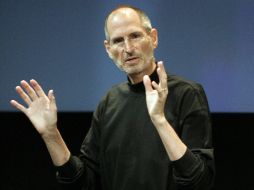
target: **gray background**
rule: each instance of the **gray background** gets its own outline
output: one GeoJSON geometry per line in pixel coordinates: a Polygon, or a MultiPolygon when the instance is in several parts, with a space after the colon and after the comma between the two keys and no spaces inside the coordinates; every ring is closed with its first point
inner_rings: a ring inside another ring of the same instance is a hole
{"type": "Polygon", "coordinates": [[[157,60],[163,60],[169,72],[177,74],[202,84],[207,94],[210,106],[212,112],[254,112],[254,73],[254,1],[250,0],[153,0],[146,1],[142,0],[131,1],[72,0],[0,0],[0,111],[14,111],[9,102],[10,98],[20,100],[14,89],[21,79],[29,80],[33,78],[39,81],[46,91],[53,88],[57,98],[58,110],[63,111],[93,111],[100,99],[111,86],[126,80],[125,74],[119,71],[107,56],[103,46],[104,34],[103,30],[105,17],[111,9],[120,4],[130,4],[138,7],[146,11],[150,17],[154,27],[158,29],[159,35],[159,46],[156,51],[157,60]]]}

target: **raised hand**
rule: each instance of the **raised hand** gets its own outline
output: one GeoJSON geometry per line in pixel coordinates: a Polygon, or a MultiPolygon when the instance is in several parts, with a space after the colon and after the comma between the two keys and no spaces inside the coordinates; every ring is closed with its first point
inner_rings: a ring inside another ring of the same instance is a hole
{"type": "Polygon", "coordinates": [[[164,117],[164,108],[168,93],[167,80],[167,76],[163,63],[160,61],[158,64],[157,72],[159,77],[159,83],[158,85],[155,81],[151,81],[149,77],[150,76],[145,75],[143,79],[143,82],[145,87],[146,93],[146,101],[149,114],[152,120],[157,118],[160,117],[164,117]]]}
{"type": "Polygon", "coordinates": [[[38,132],[42,135],[48,132],[56,127],[57,119],[57,109],[55,101],[55,98],[53,94],[53,90],[50,90],[47,96],[44,92],[40,85],[36,81],[32,79],[31,81],[30,79],[30,84],[24,80],[21,81],[21,86],[17,86],[16,89],[17,92],[27,105],[27,107],[24,106],[18,102],[14,100],[11,100],[10,103],[15,107],[24,113],[30,120],[38,132]]]}

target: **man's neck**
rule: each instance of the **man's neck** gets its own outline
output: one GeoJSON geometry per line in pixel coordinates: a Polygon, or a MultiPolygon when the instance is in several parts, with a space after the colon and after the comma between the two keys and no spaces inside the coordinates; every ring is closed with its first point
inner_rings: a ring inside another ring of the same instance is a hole
{"type": "Polygon", "coordinates": [[[128,75],[129,79],[130,80],[132,84],[136,84],[141,82],[143,81],[143,77],[146,75],[148,75],[148,76],[152,74],[156,68],[156,64],[154,61],[151,66],[152,67],[147,68],[147,69],[142,71],[139,73],[132,74],[128,75]]]}

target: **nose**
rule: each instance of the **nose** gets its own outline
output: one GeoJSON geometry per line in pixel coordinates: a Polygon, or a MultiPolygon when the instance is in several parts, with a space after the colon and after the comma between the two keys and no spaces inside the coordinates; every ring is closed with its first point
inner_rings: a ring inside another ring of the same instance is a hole
{"type": "Polygon", "coordinates": [[[128,40],[125,40],[124,52],[125,52],[129,54],[133,52],[134,47],[132,43],[131,44],[130,40],[126,39],[128,40]]]}

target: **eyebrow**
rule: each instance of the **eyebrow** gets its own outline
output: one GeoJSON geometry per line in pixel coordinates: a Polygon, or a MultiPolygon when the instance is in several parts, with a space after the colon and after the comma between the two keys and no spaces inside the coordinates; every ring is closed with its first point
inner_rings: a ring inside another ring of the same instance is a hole
{"type": "MultiPolygon", "coordinates": [[[[140,31],[133,31],[135,32],[131,32],[131,33],[127,35],[130,36],[137,34],[140,35],[144,34],[140,31]]],[[[113,41],[118,40],[124,38],[122,36],[118,36],[110,39],[112,40],[110,41],[113,41]]]]}

